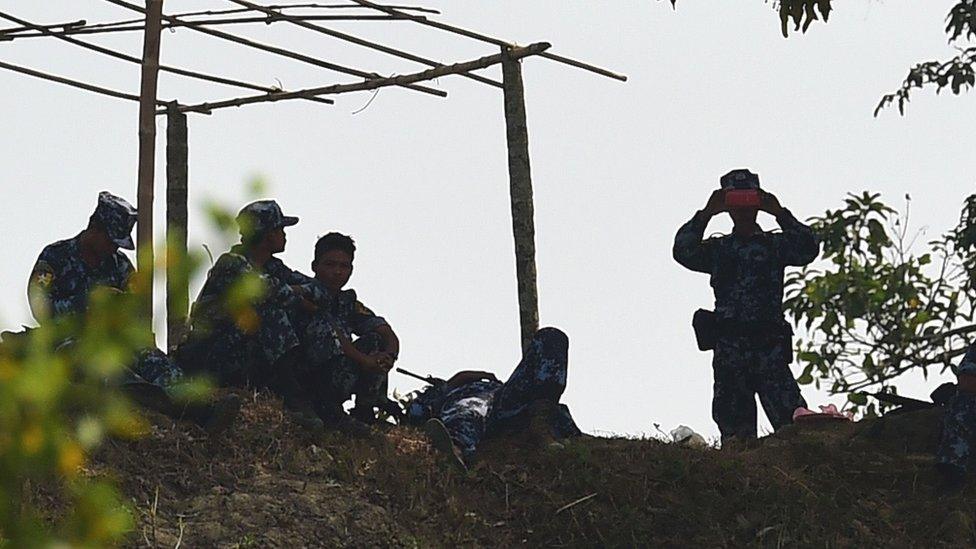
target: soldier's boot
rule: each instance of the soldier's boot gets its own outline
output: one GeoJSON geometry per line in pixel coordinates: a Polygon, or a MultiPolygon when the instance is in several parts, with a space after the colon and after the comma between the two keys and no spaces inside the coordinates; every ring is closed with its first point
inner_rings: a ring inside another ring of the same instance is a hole
{"type": "Polygon", "coordinates": [[[324,423],[315,410],[306,392],[297,380],[296,374],[299,355],[293,352],[286,354],[276,361],[273,368],[274,375],[268,384],[274,392],[280,395],[287,410],[293,421],[304,428],[314,431],[320,431],[324,429],[324,423]]]}
{"type": "Polygon", "coordinates": [[[531,404],[527,410],[528,418],[528,425],[526,430],[528,442],[536,447],[545,448],[559,449],[565,446],[558,441],[552,429],[553,419],[557,411],[558,404],[547,400],[536,400],[531,404]]]}
{"type": "Polygon", "coordinates": [[[351,417],[343,411],[341,405],[333,403],[319,403],[316,407],[319,416],[322,420],[326,429],[333,430],[355,438],[368,438],[372,433],[369,426],[351,417]]]}
{"type": "Polygon", "coordinates": [[[235,421],[239,413],[241,406],[241,400],[239,396],[235,394],[228,394],[219,399],[216,403],[209,407],[207,418],[203,421],[202,426],[209,436],[213,437],[222,433],[231,427],[235,421]]]}
{"type": "Polygon", "coordinates": [[[966,479],[966,473],[961,467],[948,463],[936,463],[935,468],[939,478],[936,488],[936,492],[941,496],[946,497],[954,495],[960,492],[965,485],[966,479]]]}
{"type": "Polygon", "coordinates": [[[358,403],[350,410],[349,415],[355,420],[365,424],[371,424],[377,422],[377,417],[372,404],[360,404],[358,403]]]}
{"type": "Polygon", "coordinates": [[[454,443],[444,423],[436,417],[427,421],[423,427],[433,447],[453,460],[451,461],[462,470],[467,471],[467,466],[464,460],[462,452],[454,443]]]}

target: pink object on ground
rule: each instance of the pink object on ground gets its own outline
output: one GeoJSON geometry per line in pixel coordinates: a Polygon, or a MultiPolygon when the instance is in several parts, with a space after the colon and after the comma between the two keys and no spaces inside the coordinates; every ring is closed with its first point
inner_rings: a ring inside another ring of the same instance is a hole
{"type": "Polygon", "coordinates": [[[853,421],[853,412],[840,412],[834,404],[830,404],[825,406],[819,406],[820,412],[815,412],[804,407],[799,407],[794,411],[793,416],[794,421],[798,420],[803,421],[822,419],[832,419],[849,421],[853,421]]]}

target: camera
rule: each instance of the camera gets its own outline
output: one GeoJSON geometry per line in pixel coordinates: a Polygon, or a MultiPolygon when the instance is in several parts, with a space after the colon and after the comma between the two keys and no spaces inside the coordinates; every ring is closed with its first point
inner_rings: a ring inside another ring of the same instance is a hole
{"type": "Polygon", "coordinates": [[[720,179],[721,188],[726,189],[725,200],[726,207],[731,208],[758,208],[761,203],[761,199],[759,189],[759,179],[757,174],[753,173],[746,169],[739,169],[731,171],[720,179]]]}

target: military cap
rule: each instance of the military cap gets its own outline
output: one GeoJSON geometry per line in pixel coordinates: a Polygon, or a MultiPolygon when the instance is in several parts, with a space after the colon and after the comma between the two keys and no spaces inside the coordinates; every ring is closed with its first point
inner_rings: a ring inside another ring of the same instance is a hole
{"type": "Polygon", "coordinates": [[[295,225],[300,220],[296,217],[284,216],[279,205],[273,200],[259,200],[244,206],[238,214],[236,219],[239,227],[240,234],[245,237],[256,236],[273,229],[295,225]]]}
{"type": "Polygon", "coordinates": [[[107,191],[101,191],[98,196],[97,205],[91,219],[96,222],[107,234],[112,242],[121,248],[130,250],[134,249],[131,231],[137,219],[137,210],[126,200],[107,191]]]}
{"type": "Polygon", "coordinates": [[[720,178],[720,185],[722,189],[759,189],[760,185],[758,175],[746,169],[734,169],[720,178]]]}

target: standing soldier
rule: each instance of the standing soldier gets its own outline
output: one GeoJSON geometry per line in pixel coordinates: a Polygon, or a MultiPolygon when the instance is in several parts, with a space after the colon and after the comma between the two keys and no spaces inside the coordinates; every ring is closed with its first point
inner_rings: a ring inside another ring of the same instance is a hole
{"type": "Polygon", "coordinates": [[[800,222],[771,194],[760,189],[758,176],[745,169],[731,171],[720,179],[721,188],[713,192],[705,207],[677,231],[673,249],[674,259],[688,269],[710,275],[715,297],[715,312],[701,311],[696,315],[696,332],[701,350],[714,350],[713,363],[714,386],[712,415],[719,427],[723,442],[732,438],[753,439],[757,436],[756,393],[774,429],[791,423],[794,409],[806,405],[789,367],[792,360],[792,329],[783,316],[784,267],[808,265],[819,255],[819,242],[810,228],[800,222]],[[707,225],[711,218],[725,210],[734,222],[733,234],[703,240],[707,225]],[[764,232],[756,221],[759,210],[774,216],[782,229],[782,233],[764,232]]]}
{"type": "Polygon", "coordinates": [[[180,363],[191,370],[205,370],[215,376],[221,385],[267,387],[280,395],[296,421],[309,428],[320,428],[324,425],[312,408],[309,397],[297,380],[302,359],[295,323],[300,311],[315,309],[295,280],[289,280],[295,273],[273,256],[285,250],[285,227],[297,224],[298,218],[284,216],[278,204],[272,200],[260,200],[247,205],[236,216],[242,242],[220,256],[210,271],[190,314],[190,329],[177,352],[180,363]]]}

